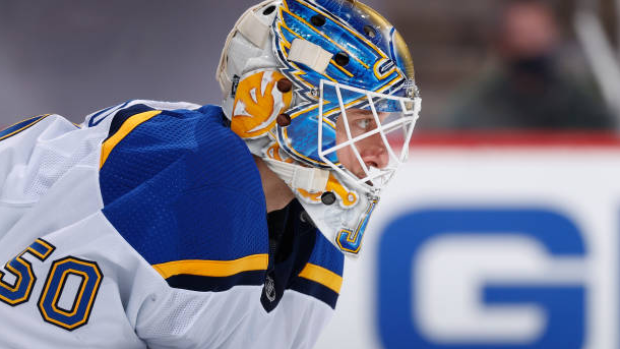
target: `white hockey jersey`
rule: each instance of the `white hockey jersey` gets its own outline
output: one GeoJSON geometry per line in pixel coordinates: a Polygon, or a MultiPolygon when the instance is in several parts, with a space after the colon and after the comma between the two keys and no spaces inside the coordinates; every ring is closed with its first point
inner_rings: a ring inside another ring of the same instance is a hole
{"type": "Polygon", "coordinates": [[[284,210],[267,216],[259,173],[244,142],[231,132],[219,107],[145,101],[132,101],[88,116],[83,125],[76,125],[57,115],[44,115],[29,119],[0,132],[0,264],[0,307],[0,348],[311,348],[333,311],[342,282],[343,256],[312,226],[299,217],[305,213],[296,200],[284,210]]]}

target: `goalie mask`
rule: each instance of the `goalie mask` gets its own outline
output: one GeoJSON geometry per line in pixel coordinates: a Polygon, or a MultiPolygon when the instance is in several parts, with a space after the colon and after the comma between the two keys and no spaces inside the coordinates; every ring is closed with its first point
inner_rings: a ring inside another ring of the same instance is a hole
{"type": "Polygon", "coordinates": [[[421,108],[421,101],[414,80],[413,63],[405,42],[391,24],[369,7],[353,0],[270,0],[250,9],[242,16],[229,36],[223,52],[217,77],[224,94],[224,112],[231,121],[231,129],[245,140],[253,154],[263,158],[269,167],[287,183],[319,229],[334,245],[349,255],[358,255],[368,222],[378,202],[381,191],[391,179],[399,165],[406,161],[412,133],[421,108]]]}

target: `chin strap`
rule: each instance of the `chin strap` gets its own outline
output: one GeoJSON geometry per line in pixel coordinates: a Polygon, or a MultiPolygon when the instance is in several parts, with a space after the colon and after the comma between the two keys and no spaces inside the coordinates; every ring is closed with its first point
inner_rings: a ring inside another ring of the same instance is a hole
{"type": "Polygon", "coordinates": [[[301,189],[313,193],[321,192],[325,191],[329,178],[329,171],[316,168],[304,167],[299,165],[291,164],[267,158],[263,158],[270,169],[274,172],[289,186],[296,189],[301,189]]]}

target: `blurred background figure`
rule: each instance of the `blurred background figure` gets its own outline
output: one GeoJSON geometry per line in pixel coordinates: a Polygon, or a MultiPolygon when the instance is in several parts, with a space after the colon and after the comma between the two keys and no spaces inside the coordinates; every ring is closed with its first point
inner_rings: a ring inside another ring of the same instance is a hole
{"type": "Polygon", "coordinates": [[[615,125],[613,118],[599,98],[595,86],[581,81],[563,65],[561,53],[562,37],[561,30],[552,8],[545,2],[533,0],[511,0],[503,7],[493,24],[491,49],[495,60],[476,78],[460,88],[451,104],[447,125],[459,129],[477,129],[596,130],[613,129],[615,125]]]}

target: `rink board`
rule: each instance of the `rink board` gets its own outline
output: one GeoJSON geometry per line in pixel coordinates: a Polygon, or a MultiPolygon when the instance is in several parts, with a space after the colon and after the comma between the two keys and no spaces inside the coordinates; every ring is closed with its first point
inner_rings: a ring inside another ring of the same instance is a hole
{"type": "Polygon", "coordinates": [[[596,349],[619,348],[620,265],[620,147],[618,142],[575,142],[548,144],[530,141],[520,142],[497,142],[489,144],[430,142],[414,146],[410,162],[402,169],[386,192],[366,235],[361,259],[345,267],[345,281],[335,316],[320,340],[317,348],[464,348],[473,349],[531,348],[596,349]]]}

